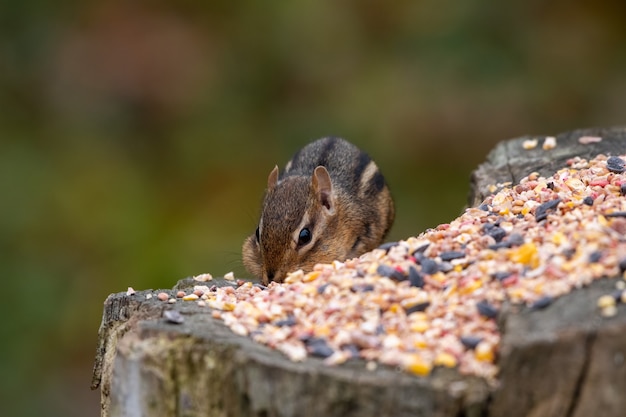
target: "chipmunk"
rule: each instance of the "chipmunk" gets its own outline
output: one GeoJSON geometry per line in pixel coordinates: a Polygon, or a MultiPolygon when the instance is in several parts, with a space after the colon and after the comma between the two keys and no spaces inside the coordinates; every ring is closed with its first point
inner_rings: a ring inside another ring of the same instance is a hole
{"type": "Polygon", "coordinates": [[[261,278],[266,285],[271,281],[282,282],[287,273],[300,269],[309,273],[317,263],[329,263],[335,260],[343,261],[358,256],[379,246],[383,241],[393,222],[395,213],[394,204],[388,187],[376,164],[369,156],[354,145],[341,138],[327,137],[313,142],[296,152],[281,174],[277,166],[269,173],[259,224],[255,232],[244,241],[242,250],[243,264],[250,273],[261,278]]]}

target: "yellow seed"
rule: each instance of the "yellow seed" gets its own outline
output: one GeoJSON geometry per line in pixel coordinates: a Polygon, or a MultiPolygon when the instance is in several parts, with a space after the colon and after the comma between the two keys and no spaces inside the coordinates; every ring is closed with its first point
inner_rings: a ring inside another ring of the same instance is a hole
{"type": "Polygon", "coordinates": [[[194,301],[198,299],[199,298],[198,295],[191,293],[193,294],[185,295],[182,299],[185,301],[194,301]]]}
{"type": "Polygon", "coordinates": [[[320,276],[320,271],[313,271],[304,276],[303,281],[304,282],[311,282],[318,278],[319,274],[320,276]]]}
{"type": "Polygon", "coordinates": [[[446,275],[442,272],[438,272],[434,274],[433,273],[432,278],[436,280],[440,283],[442,283],[447,279],[446,275]]]}
{"type": "Polygon", "coordinates": [[[492,362],[494,359],[494,353],[491,345],[483,341],[478,344],[475,349],[475,356],[477,360],[487,362],[492,362]]]}
{"type": "Polygon", "coordinates": [[[227,311],[233,311],[235,308],[235,304],[233,303],[228,302],[224,302],[222,306],[222,310],[227,311]]]}
{"type": "Polygon", "coordinates": [[[403,310],[401,306],[397,303],[393,303],[389,308],[389,311],[393,313],[396,313],[403,310]]]}
{"type": "Polygon", "coordinates": [[[543,182],[539,182],[536,187],[535,187],[533,191],[537,194],[538,194],[543,190],[547,188],[547,184],[546,183],[542,181],[543,182]]]}
{"type": "Polygon", "coordinates": [[[579,179],[575,178],[571,178],[567,180],[566,179],[565,183],[567,186],[573,190],[578,191],[582,191],[586,188],[585,187],[584,183],[579,179]]]}
{"type": "Polygon", "coordinates": [[[297,282],[301,282],[304,276],[303,271],[301,270],[297,270],[297,271],[289,273],[285,279],[284,282],[288,284],[297,283],[297,282]]]}
{"type": "Polygon", "coordinates": [[[499,213],[501,215],[505,215],[509,214],[510,210],[508,207],[505,207],[501,209],[500,208],[499,213]]]}
{"type": "Polygon", "coordinates": [[[316,327],[314,330],[314,334],[319,337],[322,336],[328,336],[330,333],[330,329],[328,325],[321,325],[323,326],[316,327]]]}
{"type": "Polygon", "coordinates": [[[509,254],[510,259],[514,262],[521,263],[535,268],[539,265],[539,260],[537,252],[537,248],[535,244],[531,242],[528,242],[515,249],[510,251],[509,254]]]}
{"type": "Polygon", "coordinates": [[[454,271],[457,272],[462,272],[463,268],[463,266],[464,265],[458,264],[454,266],[454,271]]]}
{"type": "Polygon", "coordinates": [[[459,292],[464,295],[472,293],[476,290],[482,287],[483,282],[479,279],[477,279],[473,281],[473,282],[466,286],[462,288],[459,292]]]}
{"type": "Polygon", "coordinates": [[[429,329],[429,325],[428,322],[424,321],[419,321],[412,323],[410,326],[410,330],[414,332],[417,332],[422,333],[429,329]]]}
{"type": "Polygon", "coordinates": [[[317,293],[317,288],[311,285],[307,285],[309,286],[304,286],[302,290],[302,294],[307,295],[316,295],[317,293]]]}
{"type": "Polygon", "coordinates": [[[525,216],[526,215],[530,212],[530,207],[526,206],[524,206],[521,212],[521,214],[525,216]]]}
{"type": "Polygon", "coordinates": [[[424,312],[414,312],[408,317],[413,321],[426,321],[428,318],[427,314],[424,312]]]}
{"type": "Polygon", "coordinates": [[[615,306],[616,302],[615,298],[613,296],[609,295],[606,295],[599,297],[597,303],[598,307],[603,308],[609,307],[611,306],[615,306]]]}
{"type": "Polygon", "coordinates": [[[415,347],[420,349],[424,349],[428,347],[428,344],[425,339],[415,340],[414,345],[415,347]]]}
{"type": "Polygon", "coordinates": [[[554,232],[552,236],[552,242],[557,245],[560,245],[568,240],[566,238],[565,235],[561,232],[554,232]]]}
{"type": "Polygon", "coordinates": [[[457,361],[455,357],[452,355],[448,353],[443,352],[438,354],[434,361],[434,365],[438,366],[442,366],[446,367],[451,368],[455,367],[457,365],[457,361]]]}
{"type": "Polygon", "coordinates": [[[418,355],[411,355],[411,356],[405,368],[410,372],[421,376],[425,376],[429,374],[432,368],[432,365],[426,362],[418,355]]]}
{"type": "Polygon", "coordinates": [[[599,215],[598,218],[598,223],[602,226],[608,226],[608,222],[606,218],[602,215],[599,215]]]}

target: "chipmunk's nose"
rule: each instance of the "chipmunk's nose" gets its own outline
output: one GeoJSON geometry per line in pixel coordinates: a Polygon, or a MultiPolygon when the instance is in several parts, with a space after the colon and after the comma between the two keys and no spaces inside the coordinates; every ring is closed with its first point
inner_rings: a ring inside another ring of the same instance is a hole
{"type": "Polygon", "coordinates": [[[268,283],[274,280],[275,272],[274,270],[267,270],[266,273],[266,275],[268,283]]]}

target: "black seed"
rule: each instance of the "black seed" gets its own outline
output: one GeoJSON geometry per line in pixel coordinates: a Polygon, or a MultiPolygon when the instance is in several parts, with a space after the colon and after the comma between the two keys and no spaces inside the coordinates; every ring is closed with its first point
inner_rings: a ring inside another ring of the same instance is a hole
{"type": "Polygon", "coordinates": [[[409,272],[408,276],[410,284],[415,287],[422,288],[424,285],[424,279],[422,275],[417,271],[417,269],[412,266],[409,268],[409,272]]]}
{"type": "Polygon", "coordinates": [[[503,248],[509,248],[522,245],[524,242],[524,238],[521,234],[517,233],[513,233],[506,239],[500,242],[493,245],[489,245],[488,248],[492,250],[497,250],[503,248]]]}
{"type": "Polygon", "coordinates": [[[166,310],[163,312],[163,316],[167,322],[175,324],[181,324],[184,322],[184,318],[180,312],[176,310],[166,310]]]}
{"type": "Polygon", "coordinates": [[[626,183],[622,183],[620,186],[620,189],[621,195],[626,195],[626,183]]]}
{"type": "Polygon", "coordinates": [[[542,309],[547,307],[554,301],[553,297],[549,296],[543,296],[535,301],[535,302],[531,304],[530,308],[535,310],[542,309]]]}
{"type": "Polygon", "coordinates": [[[378,249],[381,249],[387,251],[387,252],[392,248],[398,245],[400,243],[398,242],[388,242],[379,246],[378,249]]]}
{"type": "Polygon", "coordinates": [[[310,355],[325,358],[330,356],[335,352],[327,343],[325,339],[321,338],[316,338],[314,337],[309,339],[305,342],[307,347],[307,350],[310,355]]]}
{"type": "Polygon", "coordinates": [[[328,288],[330,284],[328,283],[326,283],[322,285],[317,289],[318,294],[323,294],[327,288],[328,288]]]}
{"type": "Polygon", "coordinates": [[[495,279],[499,281],[501,281],[511,276],[512,274],[511,272],[507,271],[499,271],[501,272],[496,272],[491,275],[492,278],[495,279]]]}
{"type": "Polygon", "coordinates": [[[571,260],[572,258],[576,253],[576,249],[572,248],[567,248],[563,250],[562,254],[565,256],[567,260],[571,260]]]}
{"type": "Polygon", "coordinates": [[[420,261],[420,263],[422,268],[422,272],[426,274],[432,275],[439,271],[439,266],[437,262],[429,258],[425,258],[420,261]]]}
{"type": "Polygon", "coordinates": [[[595,263],[599,261],[602,258],[603,254],[601,251],[594,251],[589,255],[588,260],[589,263],[595,263]]]}
{"type": "Polygon", "coordinates": [[[417,258],[417,257],[421,256],[430,245],[430,243],[427,243],[417,248],[411,255],[417,258]]]}
{"type": "Polygon", "coordinates": [[[443,262],[447,262],[456,259],[464,258],[466,256],[464,252],[460,251],[446,251],[439,254],[439,256],[443,262]]]}
{"type": "Polygon", "coordinates": [[[510,247],[523,245],[525,240],[523,235],[522,235],[518,233],[512,233],[508,238],[506,241],[509,246],[510,247]]]}
{"type": "Polygon", "coordinates": [[[346,351],[350,354],[352,358],[358,358],[360,353],[360,350],[357,345],[353,344],[348,344],[343,346],[342,347],[342,351],[346,351]]]}
{"type": "Polygon", "coordinates": [[[443,262],[439,264],[439,270],[442,272],[446,273],[451,271],[455,268],[454,267],[450,262],[443,262]]]}
{"type": "Polygon", "coordinates": [[[583,199],[583,203],[589,206],[592,206],[594,202],[594,199],[590,196],[588,196],[583,199]]]}
{"type": "Polygon", "coordinates": [[[286,319],[278,320],[273,324],[279,327],[289,326],[293,326],[297,324],[297,322],[295,316],[291,315],[289,315],[286,319]]]}
{"type": "Polygon", "coordinates": [[[496,251],[503,248],[508,248],[510,247],[508,243],[509,242],[501,242],[491,245],[488,246],[488,249],[496,251]]]}
{"type": "Polygon", "coordinates": [[[482,301],[476,304],[479,314],[480,314],[485,317],[490,318],[495,318],[498,314],[498,309],[486,301],[482,301]]]}
{"type": "Polygon", "coordinates": [[[483,338],[476,336],[461,336],[460,339],[461,343],[467,348],[470,349],[474,349],[483,339],[483,338]]]}
{"type": "Polygon", "coordinates": [[[548,189],[553,190],[554,190],[554,183],[552,182],[548,182],[550,183],[546,183],[548,184],[546,185],[548,189]]]}
{"type": "Polygon", "coordinates": [[[625,270],[626,272],[626,258],[624,258],[619,261],[619,263],[620,273],[624,273],[625,270]]]}
{"type": "Polygon", "coordinates": [[[486,230],[486,234],[490,236],[495,239],[496,242],[500,242],[506,235],[506,231],[500,227],[498,226],[494,226],[486,230]]]}
{"type": "Polygon", "coordinates": [[[419,303],[417,304],[408,308],[404,308],[407,315],[411,314],[415,312],[420,312],[425,310],[430,304],[430,302],[426,301],[427,302],[419,303]]]}
{"type": "Polygon", "coordinates": [[[626,211],[616,211],[618,212],[614,212],[607,214],[605,214],[605,217],[609,218],[622,217],[626,217],[626,211]]]}
{"type": "Polygon", "coordinates": [[[399,271],[395,269],[395,268],[388,265],[379,265],[378,269],[377,267],[377,272],[379,275],[388,277],[397,281],[402,281],[406,279],[406,276],[399,271]]]}
{"type": "Polygon", "coordinates": [[[350,290],[356,293],[357,292],[369,292],[374,290],[374,286],[371,284],[355,284],[351,286],[350,290]]]}
{"type": "Polygon", "coordinates": [[[537,222],[541,221],[547,218],[548,212],[555,209],[561,201],[560,197],[550,201],[549,201],[538,206],[535,212],[535,217],[537,222]]]}
{"type": "Polygon", "coordinates": [[[624,172],[625,168],[625,161],[618,157],[612,156],[607,159],[607,169],[612,172],[616,173],[620,173],[624,172]]]}
{"type": "Polygon", "coordinates": [[[395,268],[392,267],[388,265],[382,264],[377,267],[377,273],[382,276],[390,277],[392,274],[396,272],[395,268]]]}
{"type": "Polygon", "coordinates": [[[489,205],[485,204],[481,204],[478,208],[483,211],[488,211],[486,212],[490,211],[490,209],[489,205]]]}

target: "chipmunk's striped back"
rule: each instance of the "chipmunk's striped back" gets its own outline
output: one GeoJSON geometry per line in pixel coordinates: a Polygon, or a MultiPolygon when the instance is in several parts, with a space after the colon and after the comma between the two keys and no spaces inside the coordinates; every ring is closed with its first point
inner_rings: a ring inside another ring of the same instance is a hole
{"type": "Polygon", "coordinates": [[[296,152],[280,175],[277,168],[270,174],[260,222],[257,234],[248,238],[244,245],[244,263],[250,272],[263,277],[265,281],[282,279],[287,272],[301,268],[309,271],[316,264],[355,257],[380,245],[390,228],[394,218],[394,205],[384,178],[374,161],[364,152],[352,144],[340,138],[328,137],[313,142],[296,152]]]}

